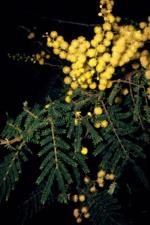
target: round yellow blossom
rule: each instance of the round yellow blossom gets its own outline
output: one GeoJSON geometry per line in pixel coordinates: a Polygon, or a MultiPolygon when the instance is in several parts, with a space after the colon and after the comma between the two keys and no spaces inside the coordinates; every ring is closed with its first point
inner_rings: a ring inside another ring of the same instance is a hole
{"type": "Polygon", "coordinates": [[[76,208],[73,210],[73,214],[75,218],[76,218],[80,216],[80,213],[78,208],[76,208]]]}
{"type": "Polygon", "coordinates": [[[97,178],[97,180],[96,180],[98,184],[99,187],[104,187],[104,179],[102,178],[97,178]]]}
{"type": "Polygon", "coordinates": [[[52,38],[56,38],[58,35],[57,31],[51,31],[50,36],[52,38]]]}
{"type": "Polygon", "coordinates": [[[102,168],[99,172],[98,170],[97,177],[102,178],[106,175],[106,170],[105,172],[102,168]]]}
{"type": "Polygon", "coordinates": [[[106,38],[103,42],[104,46],[105,46],[107,47],[111,45],[111,41],[107,39],[106,38]]]}
{"type": "Polygon", "coordinates": [[[43,107],[46,109],[48,109],[50,106],[50,104],[47,104],[43,107]]]}
{"type": "Polygon", "coordinates": [[[84,216],[84,218],[88,219],[90,217],[90,213],[85,213],[84,216]]]}
{"type": "Polygon", "coordinates": [[[88,153],[88,149],[86,147],[82,147],[81,152],[82,155],[87,155],[88,153]]]}
{"type": "Polygon", "coordinates": [[[59,55],[60,53],[60,49],[59,48],[55,48],[54,47],[53,52],[55,55],[59,55]]]}
{"type": "Polygon", "coordinates": [[[92,58],[88,61],[88,65],[91,67],[95,67],[97,63],[97,62],[96,58],[92,58]]]}
{"type": "Polygon", "coordinates": [[[96,187],[95,186],[91,186],[89,190],[91,193],[92,191],[92,193],[97,191],[96,187]]]}
{"type": "Polygon", "coordinates": [[[96,26],[94,27],[94,31],[97,35],[97,33],[101,33],[102,32],[102,28],[100,26],[96,26]]]}
{"type": "Polygon", "coordinates": [[[84,214],[88,212],[88,207],[84,206],[81,208],[81,212],[84,213],[84,214]]]}
{"type": "Polygon", "coordinates": [[[100,115],[104,112],[103,111],[102,107],[98,106],[94,108],[94,114],[96,115],[100,115]]]}
{"type": "Polygon", "coordinates": [[[123,88],[122,91],[121,91],[124,96],[126,96],[129,92],[128,88],[123,88]]]}
{"type": "Polygon", "coordinates": [[[97,46],[97,50],[100,54],[101,53],[105,52],[106,48],[105,45],[101,44],[97,46]]]}
{"type": "Polygon", "coordinates": [[[91,46],[93,47],[97,47],[99,42],[98,40],[94,38],[94,39],[91,40],[91,46]]]}
{"type": "Polygon", "coordinates": [[[91,179],[87,176],[85,176],[84,179],[84,183],[89,184],[90,180],[91,179]]]}
{"type": "Polygon", "coordinates": [[[89,58],[95,57],[96,53],[96,50],[94,48],[90,48],[90,50],[89,48],[86,54],[86,56],[91,57],[89,58]]]}
{"type": "Polygon", "coordinates": [[[101,78],[100,81],[100,85],[107,85],[107,79],[101,78]]]}
{"type": "Polygon", "coordinates": [[[101,126],[102,128],[106,128],[108,125],[108,121],[107,120],[103,120],[102,122],[101,120],[101,126]]]}
{"type": "Polygon", "coordinates": [[[77,224],[78,223],[81,223],[82,221],[82,219],[80,217],[76,219],[77,224]]]}
{"type": "Polygon", "coordinates": [[[63,69],[63,73],[65,74],[69,74],[70,70],[71,70],[70,67],[66,66],[64,66],[63,69]]]}
{"type": "Polygon", "coordinates": [[[79,200],[80,202],[84,202],[86,198],[84,194],[80,194],[82,195],[79,195],[79,200]]]}
{"type": "Polygon", "coordinates": [[[108,40],[112,40],[114,36],[113,32],[109,31],[106,33],[106,37],[108,40]]]}
{"type": "Polygon", "coordinates": [[[89,88],[91,89],[95,89],[97,85],[96,86],[96,82],[91,82],[93,83],[89,84],[89,88]]]}
{"type": "Polygon", "coordinates": [[[71,90],[70,89],[67,93],[67,95],[72,96],[73,95],[73,91],[71,90]]]}
{"type": "Polygon", "coordinates": [[[100,91],[104,91],[107,87],[107,86],[103,84],[99,84],[98,87],[98,88],[100,91]]]}
{"type": "Polygon", "coordinates": [[[71,84],[72,80],[69,76],[66,76],[64,79],[64,83],[68,85],[71,84]]]}
{"type": "Polygon", "coordinates": [[[77,82],[72,82],[71,84],[71,88],[74,89],[78,88],[78,86],[77,82]]]}
{"type": "Polygon", "coordinates": [[[108,31],[111,30],[111,24],[107,22],[106,21],[103,25],[103,29],[104,31],[108,31]]]}
{"type": "Polygon", "coordinates": [[[38,61],[40,65],[44,65],[44,59],[42,58],[38,61]]]}
{"type": "Polygon", "coordinates": [[[105,62],[109,62],[111,57],[111,55],[110,54],[106,52],[107,53],[104,53],[102,57],[105,62]]]}
{"type": "Polygon", "coordinates": [[[114,180],[115,179],[115,175],[113,174],[109,174],[109,180],[114,180]]]}
{"type": "Polygon", "coordinates": [[[62,59],[66,59],[67,55],[68,54],[64,51],[61,51],[59,55],[60,58],[62,59]]]}
{"type": "Polygon", "coordinates": [[[111,23],[114,23],[115,22],[115,18],[112,14],[108,14],[110,15],[107,15],[107,21],[111,23]]]}
{"type": "Polygon", "coordinates": [[[59,42],[55,41],[52,43],[52,46],[55,50],[55,48],[59,48],[60,46],[59,42]]]}
{"type": "Polygon", "coordinates": [[[92,117],[92,113],[91,112],[87,112],[87,116],[92,117]]]}
{"type": "Polygon", "coordinates": [[[34,32],[30,32],[27,37],[27,38],[31,40],[31,39],[35,38],[35,33],[34,32]]]}
{"type": "Polygon", "coordinates": [[[76,194],[72,196],[72,201],[76,203],[77,201],[78,203],[78,199],[79,199],[77,194],[76,194]]]}
{"type": "Polygon", "coordinates": [[[60,45],[60,48],[63,50],[67,50],[69,45],[68,43],[64,41],[64,43],[63,41],[60,45]]]}
{"type": "Polygon", "coordinates": [[[98,121],[97,120],[94,124],[94,127],[98,129],[101,127],[101,123],[98,121]]]}
{"type": "Polygon", "coordinates": [[[66,96],[65,98],[65,102],[68,103],[72,102],[71,101],[71,97],[70,96],[66,96]]]}
{"type": "Polygon", "coordinates": [[[59,42],[63,42],[64,40],[63,36],[59,35],[58,37],[57,35],[56,41],[59,42]]]}

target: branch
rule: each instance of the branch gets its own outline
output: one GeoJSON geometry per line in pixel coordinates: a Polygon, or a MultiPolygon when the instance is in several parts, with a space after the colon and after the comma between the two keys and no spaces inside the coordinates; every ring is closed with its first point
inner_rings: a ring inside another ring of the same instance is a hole
{"type": "Polygon", "coordinates": [[[18,137],[13,138],[15,139],[9,140],[7,138],[5,139],[0,139],[0,145],[11,145],[21,141],[23,138],[18,136],[18,137]]]}
{"type": "Polygon", "coordinates": [[[89,27],[93,27],[99,24],[88,24],[79,22],[69,21],[58,19],[51,19],[52,22],[54,22],[62,24],[66,24],[80,26],[89,27]]]}
{"type": "Polygon", "coordinates": [[[55,157],[56,169],[58,169],[58,160],[57,151],[56,142],[54,130],[54,126],[53,119],[51,118],[47,119],[49,120],[51,127],[52,138],[54,147],[54,153],[55,157]]]}
{"type": "Polygon", "coordinates": [[[120,145],[122,149],[125,154],[126,157],[128,158],[129,157],[127,152],[123,144],[122,143],[122,142],[117,132],[113,122],[110,117],[109,112],[107,110],[105,105],[103,101],[101,101],[102,103],[102,105],[106,114],[109,121],[112,126],[112,129],[120,145]]]}

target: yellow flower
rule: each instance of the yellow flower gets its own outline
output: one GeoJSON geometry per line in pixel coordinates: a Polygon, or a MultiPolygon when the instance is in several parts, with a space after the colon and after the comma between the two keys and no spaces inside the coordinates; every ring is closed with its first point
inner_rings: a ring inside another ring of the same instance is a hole
{"type": "Polygon", "coordinates": [[[89,191],[92,192],[92,193],[97,191],[96,187],[95,186],[91,186],[93,187],[90,187],[89,191]]]}
{"type": "Polygon", "coordinates": [[[101,53],[105,52],[106,48],[103,44],[101,44],[97,46],[96,50],[100,53],[101,53]]]}
{"type": "Polygon", "coordinates": [[[101,123],[98,121],[97,120],[94,124],[94,127],[98,129],[99,128],[101,127],[101,123]]]}
{"type": "Polygon", "coordinates": [[[87,116],[92,117],[92,113],[90,111],[89,113],[88,111],[87,116]]]}
{"type": "Polygon", "coordinates": [[[104,31],[108,31],[111,30],[111,24],[107,22],[103,24],[103,29],[104,31]]]}
{"type": "Polygon", "coordinates": [[[84,181],[87,185],[90,181],[90,178],[87,176],[84,177],[84,181]]]}
{"type": "Polygon", "coordinates": [[[75,218],[79,217],[80,213],[78,208],[76,208],[73,210],[73,214],[75,218]]]}
{"type": "Polygon", "coordinates": [[[97,35],[97,33],[101,33],[102,32],[102,28],[100,26],[96,26],[94,27],[94,31],[97,35]]]}
{"type": "Polygon", "coordinates": [[[82,195],[79,195],[79,200],[80,202],[84,202],[85,200],[86,199],[84,194],[80,194],[82,195]]]}
{"type": "Polygon", "coordinates": [[[90,217],[90,213],[85,213],[84,216],[84,218],[88,219],[90,217]]]}
{"type": "Polygon", "coordinates": [[[93,82],[89,85],[90,89],[95,89],[97,85],[96,86],[96,82],[93,82]]]}
{"type": "Polygon", "coordinates": [[[77,194],[76,194],[72,196],[72,201],[76,203],[77,201],[78,203],[78,199],[79,199],[77,194]]]}
{"type": "Polygon", "coordinates": [[[81,152],[82,155],[87,155],[88,153],[88,149],[86,147],[82,147],[81,152]]]}
{"type": "Polygon", "coordinates": [[[58,35],[57,31],[52,31],[50,34],[51,39],[52,38],[56,38],[58,35]]]}
{"type": "Polygon", "coordinates": [[[123,88],[122,91],[121,91],[124,96],[126,96],[129,92],[129,91],[127,88],[123,88]]]}
{"type": "Polygon", "coordinates": [[[70,67],[66,66],[64,67],[63,68],[63,73],[65,74],[69,74],[70,70],[70,67]]]}
{"type": "Polygon", "coordinates": [[[68,103],[72,102],[71,101],[71,97],[70,96],[66,96],[65,98],[65,102],[68,103]]]}
{"type": "Polygon", "coordinates": [[[68,76],[67,75],[64,79],[64,83],[68,85],[69,84],[71,84],[72,79],[68,76]]]}
{"type": "Polygon", "coordinates": [[[77,82],[72,82],[71,84],[71,88],[74,89],[78,88],[78,86],[77,82]]]}
{"type": "Polygon", "coordinates": [[[97,177],[99,178],[103,178],[106,174],[106,173],[102,168],[99,172],[98,170],[97,177]]]}
{"type": "Polygon", "coordinates": [[[107,86],[103,84],[99,84],[98,87],[98,88],[100,91],[104,91],[107,87],[107,86]]]}
{"type": "Polygon", "coordinates": [[[94,114],[96,115],[100,115],[104,112],[103,111],[102,107],[98,106],[94,108],[94,114]]]}
{"type": "Polygon", "coordinates": [[[50,105],[51,104],[47,104],[43,107],[46,109],[48,109],[50,105]]]}
{"type": "Polygon", "coordinates": [[[86,56],[90,57],[91,58],[95,56],[96,54],[96,50],[92,48],[88,49],[88,50],[86,54],[86,56]]]}
{"type": "Polygon", "coordinates": [[[75,117],[78,118],[82,117],[81,116],[81,111],[76,111],[75,113],[75,117]]]}
{"type": "Polygon", "coordinates": [[[101,126],[102,128],[106,128],[108,125],[108,121],[107,120],[103,120],[102,122],[101,120],[101,126]]]}
{"type": "Polygon", "coordinates": [[[81,208],[81,212],[85,214],[88,212],[88,207],[84,206],[81,208]]]}
{"type": "Polygon", "coordinates": [[[66,59],[67,55],[68,54],[64,51],[61,51],[59,55],[60,58],[62,59],[66,59]]]}
{"type": "Polygon", "coordinates": [[[88,65],[92,67],[95,67],[97,63],[97,62],[96,58],[93,58],[89,60],[88,65]]]}

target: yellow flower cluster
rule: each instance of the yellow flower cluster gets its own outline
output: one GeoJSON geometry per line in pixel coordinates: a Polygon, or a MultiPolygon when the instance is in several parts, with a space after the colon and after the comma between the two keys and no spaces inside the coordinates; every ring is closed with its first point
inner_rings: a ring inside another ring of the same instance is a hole
{"type": "Polygon", "coordinates": [[[73,215],[76,219],[77,224],[78,223],[81,223],[82,222],[82,218],[84,218],[88,219],[90,216],[89,210],[87,206],[83,206],[81,209],[77,208],[76,207],[73,211],[73,215]]]}
{"type": "Polygon", "coordinates": [[[69,43],[61,36],[55,31],[52,31],[47,37],[47,46],[53,49],[53,53],[61,59],[67,60],[70,64],[69,66],[64,66],[63,73],[66,75],[64,79],[64,83],[70,87],[70,88],[65,99],[66,103],[70,103],[74,90],[78,88],[85,89],[96,89],[100,91],[104,91],[108,88],[111,88],[113,83],[112,80],[115,75],[116,69],[118,67],[122,67],[128,63],[134,61],[140,61],[141,65],[146,69],[150,67],[150,58],[148,54],[140,50],[144,47],[144,43],[148,40],[150,40],[150,18],[148,18],[148,21],[139,23],[139,28],[136,28],[132,25],[120,25],[119,23],[121,19],[119,17],[115,17],[112,13],[113,6],[114,4],[114,0],[100,0],[100,9],[101,11],[99,15],[103,17],[104,21],[102,25],[96,26],[94,28],[94,34],[92,40],[87,40],[84,36],[80,36],[69,43]]]}
{"type": "Polygon", "coordinates": [[[97,176],[97,180],[96,181],[99,187],[104,187],[105,180],[108,180],[113,181],[115,179],[115,175],[112,173],[108,174],[110,173],[105,173],[107,172],[102,169],[98,171],[97,176]]]}
{"type": "MultiPolygon", "coordinates": [[[[94,124],[94,127],[98,129],[98,128],[102,127],[100,128],[106,128],[108,125],[109,124],[107,120],[104,120],[100,121],[96,120],[94,124]]],[[[94,112],[95,116],[100,116],[103,112],[103,111],[102,107],[98,106],[97,105],[94,109],[94,112]]]]}
{"type": "Polygon", "coordinates": [[[37,63],[41,65],[44,65],[45,64],[45,60],[46,60],[50,59],[50,55],[45,52],[46,51],[41,51],[40,53],[36,53],[35,56],[33,53],[32,58],[33,63],[37,63]]]}
{"type": "MultiPolygon", "coordinates": [[[[102,127],[100,128],[106,128],[109,124],[110,123],[106,120],[102,120],[100,121],[98,120],[98,116],[99,116],[103,114],[103,110],[101,106],[95,106],[94,110],[93,108],[93,113],[91,112],[87,112],[87,115],[85,116],[90,117],[94,117],[94,127],[98,129],[98,128],[102,127]]],[[[77,111],[73,114],[75,115],[74,122],[75,126],[77,126],[82,122],[82,118],[81,111],[77,111]]],[[[81,154],[85,155],[89,152],[88,151],[84,151],[84,149],[82,150],[81,148],[81,154]]],[[[124,95],[128,94],[128,89],[124,89],[122,90],[124,95]]],[[[66,98],[68,97],[67,95],[66,98]]]]}

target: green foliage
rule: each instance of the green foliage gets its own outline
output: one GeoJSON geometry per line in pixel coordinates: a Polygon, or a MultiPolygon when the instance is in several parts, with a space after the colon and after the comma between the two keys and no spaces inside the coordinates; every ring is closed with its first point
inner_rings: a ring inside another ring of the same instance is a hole
{"type": "Polygon", "coordinates": [[[89,198],[88,204],[91,217],[90,219],[93,225],[103,225],[107,224],[112,225],[126,225],[125,219],[121,211],[121,207],[116,197],[113,197],[106,192],[100,192],[102,193],[94,194],[89,198]]]}

